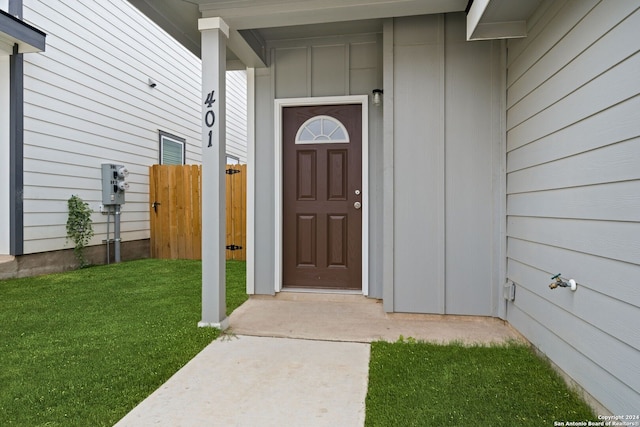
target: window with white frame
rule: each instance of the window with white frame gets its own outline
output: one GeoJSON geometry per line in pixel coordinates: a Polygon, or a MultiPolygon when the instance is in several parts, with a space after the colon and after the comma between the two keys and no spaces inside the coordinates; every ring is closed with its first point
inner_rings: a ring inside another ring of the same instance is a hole
{"type": "Polygon", "coordinates": [[[159,131],[159,160],[160,164],[169,165],[181,165],[185,164],[185,158],[186,140],[163,131],[159,131]]]}

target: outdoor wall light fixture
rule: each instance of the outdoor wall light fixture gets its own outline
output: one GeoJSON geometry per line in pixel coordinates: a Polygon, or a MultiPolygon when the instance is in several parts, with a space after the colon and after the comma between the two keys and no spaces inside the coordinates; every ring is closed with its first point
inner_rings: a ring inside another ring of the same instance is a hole
{"type": "Polygon", "coordinates": [[[157,86],[157,83],[153,80],[150,78],[149,77],[148,82],[149,87],[154,88],[157,86]]]}
{"type": "Polygon", "coordinates": [[[375,106],[379,106],[380,105],[382,101],[382,97],[383,91],[382,89],[375,89],[372,91],[373,95],[373,103],[375,106]]]}

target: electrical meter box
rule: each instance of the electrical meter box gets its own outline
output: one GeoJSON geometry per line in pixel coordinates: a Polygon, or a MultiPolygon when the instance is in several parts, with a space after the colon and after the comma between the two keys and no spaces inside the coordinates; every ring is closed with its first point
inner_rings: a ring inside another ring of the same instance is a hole
{"type": "Polygon", "coordinates": [[[120,205],[125,204],[125,192],[130,187],[126,179],[129,173],[125,166],[116,164],[106,163],[102,165],[102,201],[103,205],[120,205]]]}

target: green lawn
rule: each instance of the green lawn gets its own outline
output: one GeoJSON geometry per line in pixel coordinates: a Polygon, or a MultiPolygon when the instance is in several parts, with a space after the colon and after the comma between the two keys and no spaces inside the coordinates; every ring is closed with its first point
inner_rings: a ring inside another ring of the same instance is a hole
{"type": "MultiPolygon", "coordinates": [[[[31,278],[0,281],[0,426],[85,426],[112,425],[163,383],[217,336],[217,330],[196,327],[200,317],[201,265],[199,261],[172,261],[151,259],[88,268],[71,272],[31,278]]],[[[232,311],[245,300],[245,262],[230,261],[227,265],[228,312],[232,311]]]]}
{"type": "Polygon", "coordinates": [[[368,394],[366,400],[366,426],[536,426],[553,426],[555,422],[597,420],[587,405],[573,392],[568,390],[564,382],[547,363],[534,354],[530,347],[520,344],[485,347],[480,346],[444,345],[410,342],[387,343],[376,342],[372,343],[368,394]]]}
{"type": "MultiPolygon", "coordinates": [[[[217,330],[195,327],[200,319],[201,265],[199,261],[172,261],[151,259],[89,268],[66,273],[20,279],[0,281],[0,426],[111,426],[156,389],[217,336],[217,330]]],[[[579,421],[593,419],[592,411],[564,383],[549,366],[524,345],[484,347],[445,346],[409,341],[394,343],[377,342],[372,344],[366,412],[366,426],[552,426],[554,421],[579,421]]],[[[227,265],[227,304],[229,313],[245,301],[245,262],[229,261],[227,265]]]]}

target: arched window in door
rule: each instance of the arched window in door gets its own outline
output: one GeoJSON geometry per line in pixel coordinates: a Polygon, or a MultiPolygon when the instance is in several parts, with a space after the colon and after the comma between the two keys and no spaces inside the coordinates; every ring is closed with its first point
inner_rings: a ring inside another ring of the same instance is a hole
{"type": "Polygon", "coordinates": [[[319,115],[309,119],[301,125],[297,132],[295,140],[296,144],[338,143],[349,143],[350,141],[348,132],[344,125],[338,120],[332,117],[325,115],[319,115]]]}

